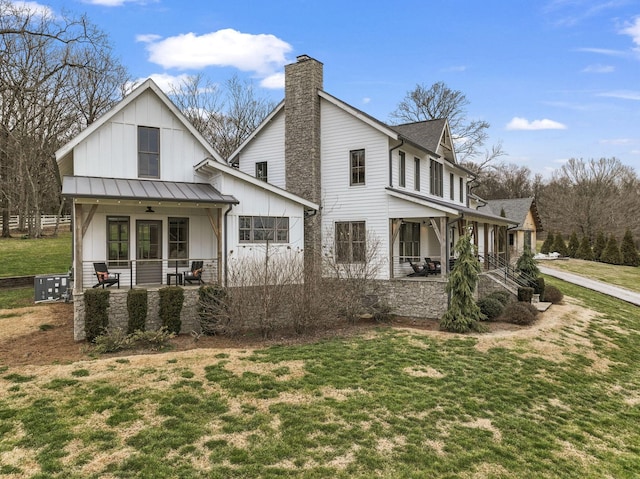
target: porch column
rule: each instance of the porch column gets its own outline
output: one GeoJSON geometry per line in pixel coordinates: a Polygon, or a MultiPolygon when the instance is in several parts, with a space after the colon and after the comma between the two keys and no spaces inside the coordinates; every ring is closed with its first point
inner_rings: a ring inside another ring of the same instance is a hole
{"type": "Polygon", "coordinates": [[[83,257],[82,236],[83,227],[82,205],[74,202],[74,266],[75,264],[74,273],[74,291],[82,291],[83,287],[83,266],[82,261],[83,257]]]}
{"type": "Polygon", "coordinates": [[[440,217],[440,239],[441,237],[440,246],[441,268],[441,274],[449,273],[449,259],[447,253],[447,243],[448,239],[447,232],[447,217],[440,217]]]}
{"type": "Polygon", "coordinates": [[[488,223],[484,223],[483,233],[484,235],[484,243],[483,241],[484,250],[483,254],[485,259],[485,269],[489,270],[489,244],[488,246],[489,238],[489,225],[488,223]]]}

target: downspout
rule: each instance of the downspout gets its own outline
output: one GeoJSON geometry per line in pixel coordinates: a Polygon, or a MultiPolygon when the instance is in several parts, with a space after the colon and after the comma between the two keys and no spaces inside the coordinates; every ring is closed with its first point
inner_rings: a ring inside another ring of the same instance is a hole
{"type": "Polygon", "coordinates": [[[228,215],[231,211],[233,207],[233,204],[229,204],[229,208],[227,210],[224,215],[224,252],[223,256],[224,278],[224,287],[228,287],[228,246],[227,235],[228,215]]]}
{"type": "Polygon", "coordinates": [[[404,144],[404,139],[401,138],[401,143],[398,145],[394,147],[389,150],[389,186],[393,188],[392,173],[393,168],[392,165],[393,162],[392,157],[392,151],[403,146],[404,144]]]}

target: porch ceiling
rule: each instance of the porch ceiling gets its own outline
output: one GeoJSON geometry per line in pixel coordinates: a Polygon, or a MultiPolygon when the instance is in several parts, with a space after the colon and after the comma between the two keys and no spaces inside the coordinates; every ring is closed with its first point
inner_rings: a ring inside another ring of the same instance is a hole
{"type": "Polygon", "coordinates": [[[168,205],[181,205],[187,203],[191,206],[201,206],[212,207],[218,204],[237,204],[238,200],[231,195],[222,194],[209,184],[203,183],[174,182],[149,180],[71,176],[63,177],[62,196],[72,198],[77,202],[90,203],[97,203],[146,202],[156,202],[168,205]]]}

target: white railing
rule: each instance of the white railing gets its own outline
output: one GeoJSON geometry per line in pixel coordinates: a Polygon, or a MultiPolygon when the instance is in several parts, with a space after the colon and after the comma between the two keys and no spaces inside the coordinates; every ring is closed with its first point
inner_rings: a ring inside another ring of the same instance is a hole
{"type": "MultiPolygon", "coordinates": [[[[41,215],[41,227],[51,227],[55,226],[57,219],[57,215],[41,215]]],[[[11,230],[17,230],[20,222],[19,214],[10,216],[9,226],[11,230]]],[[[60,217],[60,225],[66,225],[70,224],[71,220],[71,215],[64,215],[60,217]]],[[[25,219],[25,225],[27,225],[31,217],[25,219]]],[[[2,228],[3,223],[0,217],[0,228],[2,228]]]]}

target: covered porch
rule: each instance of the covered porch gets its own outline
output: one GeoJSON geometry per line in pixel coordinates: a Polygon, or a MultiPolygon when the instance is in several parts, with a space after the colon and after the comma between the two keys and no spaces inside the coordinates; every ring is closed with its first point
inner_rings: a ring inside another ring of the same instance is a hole
{"type": "Polygon", "coordinates": [[[105,264],[114,283],[109,288],[132,288],[136,286],[150,287],[184,282],[185,275],[195,260],[202,263],[201,279],[207,282],[223,283],[225,264],[225,243],[226,215],[238,201],[233,196],[221,194],[208,183],[167,182],[152,180],[95,178],[90,177],[64,177],[63,182],[63,196],[73,201],[73,255],[74,295],[91,287],[102,286],[96,273],[96,264],[105,264]]]}

